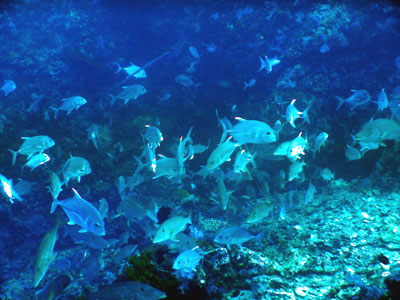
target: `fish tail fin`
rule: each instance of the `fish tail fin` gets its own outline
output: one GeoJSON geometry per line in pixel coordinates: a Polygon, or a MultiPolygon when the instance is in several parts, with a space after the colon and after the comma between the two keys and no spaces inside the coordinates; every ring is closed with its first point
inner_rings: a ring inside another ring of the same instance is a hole
{"type": "Polygon", "coordinates": [[[146,165],[146,164],[142,162],[142,161],[139,157],[135,156],[134,157],[134,158],[136,161],[138,165],[133,175],[134,176],[138,174],[146,165]]]}
{"type": "Polygon", "coordinates": [[[115,96],[110,93],[107,94],[111,97],[111,106],[113,106],[115,102],[116,96],[115,96]]]}
{"type": "Polygon", "coordinates": [[[305,122],[309,124],[310,122],[310,121],[309,117],[308,112],[311,107],[311,105],[309,105],[302,113],[302,115],[304,119],[305,122]]]}
{"type": "Polygon", "coordinates": [[[12,155],[12,165],[16,165],[15,164],[17,156],[18,153],[16,153],[18,152],[11,149],[8,149],[12,155]]]}
{"type": "Polygon", "coordinates": [[[260,67],[258,71],[256,72],[259,72],[266,68],[266,64],[264,60],[260,57],[259,56],[260,63],[260,67]]]}
{"type": "Polygon", "coordinates": [[[339,102],[336,108],[336,111],[338,111],[345,101],[345,100],[338,96],[335,97],[339,100],[339,102]]]}
{"type": "Polygon", "coordinates": [[[50,107],[50,109],[54,111],[54,118],[57,119],[58,115],[58,113],[59,109],[54,107],[50,107]]]}
{"type": "Polygon", "coordinates": [[[115,73],[115,74],[119,73],[122,69],[118,62],[115,62],[116,66],[117,64],[117,69],[115,73]]]}
{"type": "Polygon", "coordinates": [[[59,203],[60,202],[56,199],[53,199],[52,205],[51,208],[50,213],[54,213],[54,212],[56,209],[59,203]]]}

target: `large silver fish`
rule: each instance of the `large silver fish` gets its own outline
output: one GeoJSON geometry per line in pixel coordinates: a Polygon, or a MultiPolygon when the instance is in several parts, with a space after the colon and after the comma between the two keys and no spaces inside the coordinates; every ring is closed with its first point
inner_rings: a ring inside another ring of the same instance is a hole
{"type": "Polygon", "coordinates": [[[74,193],[74,197],[60,201],[54,198],[51,208],[51,213],[53,213],[57,206],[61,206],[69,218],[68,225],[79,225],[81,228],[80,232],[91,232],[96,235],[105,236],[105,230],[103,218],[97,209],[89,202],[81,197],[75,189],[72,189],[74,193]]]}

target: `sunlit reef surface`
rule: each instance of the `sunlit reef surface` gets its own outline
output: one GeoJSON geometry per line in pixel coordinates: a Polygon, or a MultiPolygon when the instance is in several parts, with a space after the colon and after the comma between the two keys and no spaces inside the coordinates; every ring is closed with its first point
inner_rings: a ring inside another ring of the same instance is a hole
{"type": "Polygon", "coordinates": [[[121,299],[121,293],[135,294],[141,299],[377,299],[399,298],[400,200],[399,168],[400,112],[400,10],[393,1],[344,1],[250,1],[173,1],[47,1],[23,0],[0,2],[0,173],[2,198],[0,204],[0,298],[8,299],[121,299]],[[29,142],[20,137],[46,136],[29,142]],[[12,151],[19,151],[14,165],[12,151]],[[61,225],[55,227],[57,214],[61,225]]]}

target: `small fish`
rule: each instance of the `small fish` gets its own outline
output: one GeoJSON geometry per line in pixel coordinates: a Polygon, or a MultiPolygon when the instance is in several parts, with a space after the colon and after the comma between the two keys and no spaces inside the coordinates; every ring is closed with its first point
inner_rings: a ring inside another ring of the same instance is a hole
{"type": "Polygon", "coordinates": [[[308,189],[307,187],[306,193],[304,197],[304,204],[308,204],[312,202],[316,191],[315,185],[314,187],[310,180],[309,184],[308,189]]]}
{"type": "Polygon", "coordinates": [[[245,243],[250,240],[255,239],[261,239],[261,238],[264,233],[263,231],[259,234],[255,236],[253,235],[248,231],[240,227],[236,226],[232,227],[230,227],[222,230],[217,234],[214,240],[214,242],[218,243],[219,244],[226,245],[229,249],[231,245],[235,245],[241,248],[243,243],[245,243]]]}
{"type": "Polygon", "coordinates": [[[62,190],[62,184],[58,176],[55,172],[52,171],[51,170],[49,175],[50,177],[49,179],[50,183],[49,187],[48,187],[53,199],[53,200],[58,198],[58,196],[62,190]]]}
{"type": "Polygon", "coordinates": [[[273,129],[277,137],[277,139],[279,139],[279,135],[283,128],[285,124],[286,123],[282,123],[279,119],[274,123],[273,129]]]}
{"type": "Polygon", "coordinates": [[[319,50],[322,54],[327,52],[331,49],[330,48],[325,42],[320,48],[319,50]]]}
{"type": "Polygon", "coordinates": [[[145,125],[146,130],[143,136],[149,143],[151,147],[155,149],[157,147],[161,145],[159,144],[163,141],[163,137],[161,132],[157,127],[148,125],[145,125]]]}
{"type": "Polygon", "coordinates": [[[165,176],[170,179],[171,179],[179,174],[177,161],[175,157],[173,158],[168,157],[159,154],[160,158],[151,164],[151,168],[154,170],[155,176],[152,178],[154,179],[165,176]]]}
{"type": "Polygon", "coordinates": [[[197,49],[195,47],[191,46],[190,45],[189,50],[190,53],[194,58],[199,59],[200,57],[200,56],[197,49]]]}
{"type": "Polygon", "coordinates": [[[360,148],[361,146],[360,150],[361,156],[366,152],[370,150],[374,150],[379,148],[381,146],[386,147],[386,144],[381,141],[379,142],[359,142],[360,148]]]}
{"type": "Polygon", "coordinates": [[[248,83],[244,82],[244,86],[245,85],[243,89],[243,91],[250,87],[253,87],[255,85],[256,81],[256,79],[252,78],[254,79],[251,79],[248,83]]]}
{"type": "Polygon", "coordinates": [[[323,168],[320,172],[320,175],[324,181],[330,181],[334,179],[334,174],[331,170],[327,168],[323,168]]]}
{"type": "Polygon", "coordinates": [[[187,250],[191,250],[197,246],[196,242],[194,238],[182,232],[181,232],[176,235],[176,241],[170,240],[163,242],[163,244],[166,244],[171,252],[176,253],[182,252],[187,250]]]}
{"type": "Polygon", "coordinates": [[[107,216],[109,209],[109,205],[106,199],[105,198],[101,198],[99,201],[99,212],[103,219],[108,218],[107,216]]]}
{"type": "Polygon", "coordinates": [[[181,74],[175,77],[175,82],[182,85],[186,87],[196,87],[202,84],[198,84],[194,83],[191,77],[183,74],[181,74]]]}
{"type": "Polygon", "coordinates": [[[357,160],[361,159],[362,155],[358,149],[349,145],[346,145],[345,154],[345,158],[346,156],[347,161],[357,160]]]}
{"type": "Polygon", "coordinates": [[[239,173],[248,172],[247,165],[254,160],[254,156],[252,155],[247,151],[243,149],[242,151],[237,152],[234,162],[234,172],[239,173]]]}
{"type": "Polygon", "coordinates": [[[18,193],[14,190],[12,180],[7,179],[4,175],[0,174],[0,183],[1,193],[9,200],[11,204],[13,204],[15,199],[19,201],[21,201],[23,200],[18,193]]]}
{"type": "Polygon", "coordinates": [[[151,300],[155,300],[162,299],[167,297],[165,293],[145,283],[133,281],[125,281],[121,282],[115,282],[110,285],[106,285],[99,288],[97,292],[89,294],[87,298],[89,300],[119,300],[126,299],[151,300]]]}
{"type": "Polygon", "coordinates": [[[157,203],[154,201],[144,204],[140,203],[130,195],[128,195],[122,199],[117,208],[119,215],[125,216],[128,221],[135,221],[142,220],[146,217],[150,218],[153,222],[158,222],[157,216],[158,208],[159,210],[157,203]]]}
{"type": "Polygon", "coordinates": [[[161,96],[156,97],[161,101],[162,101],[162,102],[167,100],[171,98],[171,94],[169,93],[165,93],[161,96]]]}
{"type": "Polygon", "coordinates": [[[252,7],[248,6],[242,9],[237,10],[236,15],[237,20],[240,20],[243,16],[251,14],[254,10],[252,7]]]}
{"type": "Polygon", "coordinates": [[[224,143],[218,145],[212,152],[209,157],[207,161],[206,169],[209,171],[213,170],[217,168],[225,162],[230,160],[230,157],[235,150],[239,145],[230,141],[231,139],[232,138],[228,138],[224,143]]]}
{"type": "Polygon", "coordinates": [[[303,169],[303,167],[305,164],[305,162],[301,160],[297,160],[290,165],[288,173],[288,181],[292,181],[293,179],[300,178],[299,174],[302,173],[303,169]]]}
{"type": "Polygon", "coordinates": [[[51,137],[39,135],[41,136],[25,137],[21,137],[24,141],[23,143],[17,151],[14,151],[10,149],[9,150],[12,154],[12,164],[15,165],[17,154],[23,155],[27,155],[27,159],[29,160],[32,156],[36,154],[41,153],[47,149],[53,147],[56,143],[50,138],[51,137]]]}
{"type": "Polygon", "coordinates": [[[198,144],[192,145],[193,150],[194,154],[199,154],[204,152],[208,150],[210,143],[210,139],[207,146],[200,144],[198,144]]]}
{"type": "Polygon", "coordinates": [[[365,104],[369,102],[371,98],[369,93],[366,89],[363,89],[359,90],[351,90],[353,93],[350,97],[346,99],[342,99],[341,97],[337,96],[336,97],[339,101],[336,110],[339,110],[344,103],[345,103],[351,106],[350,110],[352,111],[353,110],[357,107],[365,104]]]}
{"type": "Polygon", "coordinates": [[[306,136],[305,139],[302,135],[302,132],[300,132],[299,135],[288,144],[287,152],[287,156],[290,161],[293,162],[301,158],[300,154],[301,155],[305,155],[305,150],[308,150],[308,140],[306,136]]]}
{"type": "Polygon", "coordinates": [[[221,170],[222,175],[220,176],[219,177],[217,181],[217,194],[220,201],[221,206],[222,210],[226,210],[229,203],[229,201],[230,197],[233,192],[234,191],[227,191],[224,181],[224,176],[222,171],[221,170]]]}
{"type": "Polygon", "coordinates": [[[3,85],[0,89],[1,90],[4,92],[5,96],[9,96],[7,95],[12,92],[16,89],[16,85],[14,81],[10,80],[5,80],[3,85]]]}
{"type": "Polygon", "coordinates": [[[33,275],[33,287],[36,288],[39,284],[45,275],[50,265],[54,260],[57,254],[58,253],[54,253],[54,247],[58,237],[57,232],[59,227],[61,223],[57,213],[56,222],[53,228],[48,232],[45,235],[42,239],[37,252],[34,264],[33,275]]]}
{"type": "Polygon", "coordinates": [[[147,78],[147,74],[146,74],[145,70],[138,66],[134,64],[132,64],[127,67],[123,67],[123,69],[117,62],[116,64],[118,68],[116,72],[114,73],[116,74],[123,70],[123,71],[127,73],[128,77],[132,76],[132,74],[134,74],[133,77],[138,78],[147,78]],[[139,71],[137,70],[142,69],[139,71]]]}
{"type": "Polygon", "coordinates": [[[90,232],[96,235],[103,236],[105,235],[105,231],[104,222],[102,217],[98,210],[89,202],[81,197],[75,189],[72,189],[74,193],[74,197],[60,201],[55,198],[50,209],[52,214],[58,206],[61,206],[69,218],[68,225],[79,225],[81,228],[79,232],[83,233],[86,232],[90,232]]]}
{"type": "Polygon", "coordinates": [[[119,99],[124,100],[124,104],[127,104],[131,99],[135,100],[140,96],[146,94],[147,92],[146,88],[142,85],[132,85],[130,86],[124,86],[123,85],[122,90],[119,94],[115,96],[111,94],[108,95],[111,97],[111,105],[113,105],[115,101],[115,99],[119,99]]]}
{"type": "Polygon", "coordinates": [[[33,155],[23,167],[28,167],[32,170],[39,166],[44,164],[49,161],[50,161],[50,157],[45,153],[41,153],[33,155]]]}
{"type": "Polygon", "coordinates": [[[273,155],[280,156],[286,156],[288,155],[288,151],[289,147],[292,142],[293,141],[286,141],[279,144],[279,145],[275,150],[273,153],[273,155]]]}
{"type": "Polygon", "coordinates": [[[76,178],[79,183],[80,181],[82,176],[83,176],[87,175],[91,173],[91,167],[89,162],[85,159],[81,157],[75,157],[71,156],[64,165],[62,171],[65,184],[68,185],[68,183],[71,178],[74,179],[76,178]]]}
{"type": "Polygon", "coordinates": [[[266,203],[264,202],[258,204],[254,206],[246,220],[246,223],[250,223],[251,224],[260,222],[266,218],[270,217],[273,214],[274,206],[271,200],[266,203]]]}
{"type": "Polygon", "coordinates": [[[204,44],[206,47],[208,52],[211,53],[216,52],[214,51],[218,48],[217,47],[215,44],[211,43],[212,44],[204,44]]]}
{"type": "Polygon", "coordinates": [[[231,129],[226,131],[237,141],[238,145],[248,144],[246,143],[255,144],[266,144],[275,142],[277,139],[276,135],[273,129],[267,124],[263,122],[255,120],[247,120],[240,118],[236,117],[235,119],[239,121],[231,129]]]}
{"type": "Polygon", "coordinates": [[[384,88],[383,87],[378,97],[377,106],[378,104],[378,111],[382,111],[388,107],[389,105],[389,103],[387,95],[384,90],[384,88]]]}
{"type": "Polygon", "coordinates": [[[77,110],[82,106],[87,103],[86,99],[80,96],[73,96],[73,97],[61,99],[62,103],[58,108],[54,107],[51,107],[49,108],[55,111],[55,118],[57,118],[59,110],[60,111],[66,111],[68,115],[74,110],[77,110]]]}
{"type": "Polygon", "coordinates": [[[295,103],[296,99],[293,99],[286,109],[286,121],[290,123],[290,125],[294,128],[296,128],[295,124],[294,124],[296,119],[300,118],[304,118],[304,119],[306,123],[310,123],[309,117],[308,115],[308,111],[311,107],[311,105],[306,108],[303,112],[301,112],[295,107],[295,103]]]}
{"type": "Polygon", "coordinates": [[[175,240],[177,234],[185,230],[187,224],[192,224],[190,216],[186,217],[180,216],[176,216],[170,218],[163,222],[157,230],[157,231],[153,239],[153,243],[159,243],[168,240],[175,240]]]}
{"type": "Polygon", "coordinates": [[[185,272],[191,272],[195,271],[196,268],[202,259],[203,259],[204,255],[201,254],[195,249],[199,247],[197,247],[194,249],[187,250],[179,254],[176,258],[173,264],[173,269],[177,270],[181,270],[185,272]]]}
{"type": "Polygon", "coordinates": [[[97,142],[99,131],[99,127],[96,123],[92,123],[87,129],[88,136],[88,140],[92,141],[92,142],[94,146],[97,150],[99,149],[98,146],[98,140],[97,142]]]}
{"type": "Polygon", "coordinates": [[[314,155],[316,151],[317,152],[320,153],[320,148],[325,145],[326,142],[329,135],[325,132],[321,132],[315,139],[314,144],[314,155]]]}
{"type": "Polygon", "coordinates": [[[260,63],[260,67],[258,71],[259,72],[264,69],[268,72],[266,73],[271,73],[272,71],[272,67],[280,63],[280,60],[276,58],[269,59],[266,55],[264,60],[260,57],[259,56],[260,63]]]}

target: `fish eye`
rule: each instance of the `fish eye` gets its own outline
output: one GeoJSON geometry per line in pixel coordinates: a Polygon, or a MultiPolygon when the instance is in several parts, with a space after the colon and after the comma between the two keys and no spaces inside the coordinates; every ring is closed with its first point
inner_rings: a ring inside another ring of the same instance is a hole
{"type": "Polygon", "coordinates": [[[267,135],[270,135],[271,133],[272,132],[267,132],[267,135]]]}
{"type": "Polygon", "coordinates": [[[99,222],[95,223],[95,226],[99,228],[100,227],[101,227],[99,223],[97,223],[99,222]]]}

